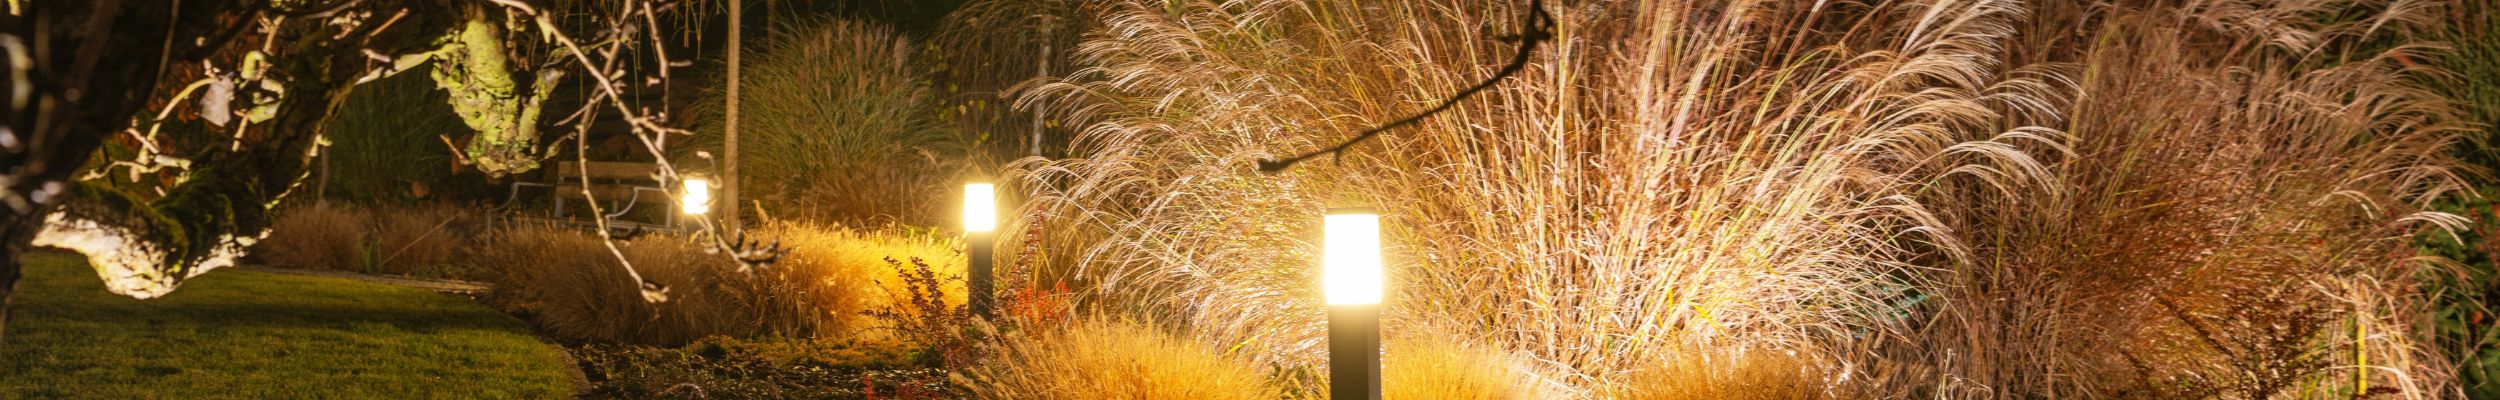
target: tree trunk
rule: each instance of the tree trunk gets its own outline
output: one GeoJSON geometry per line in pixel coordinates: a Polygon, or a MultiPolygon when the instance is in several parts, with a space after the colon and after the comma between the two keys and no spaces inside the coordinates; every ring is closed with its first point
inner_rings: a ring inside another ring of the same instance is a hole
{"type": "Polygon", "coordinates": [[[276,102],[277,112],[243,132],[239,148],[218,147],[194,158],[189,171],[159,199],[148,201],[102,185],[81,185],[70,179],[105,140],[125,129],[153,93],[168,64],[209,54],[249,26],[267,4],[258,0],[63,0],[27,2],[24,13],[0,17],[0,49],[26,64],[11,64],[1,93],[27,93],[19,102],[0,99],[8,111],[0,136],[0,212],[0,327],[5,327],[8,302],[21,275],[21,257],[32,246],[56,246],[83,253],[112,291],[143,298],[165,294],[183,279],[229,263],[267,230],[277,202],[306,178],[326,121],[356,82],[373,64],[362,51],[409,55],[440,46],[437,40],[463,17],[456,6],[434,1],[364,1],[361,6],[410,11],[392,30],[380,30],[381,24],[341,28],[326,26],[278,36],[267,69],[286,90],[276,102]]]}
{"type": "Polygon", "coordinates": [[[12,59],[29,61],[11,65],[0,92],[25,94],[4,102],[7,113],[0,140],[0,168],[6,172],[0,191],[0,259],[0,327],[5,327],[10,303],[22,271],[22,256],[45,224],[45,217],[69,195],[72,175],[110,135],[127,126],[133,113],[142,106],[171,52],[190,50],[188,46],[169,46],[166,37],[203,37],[207,31],[178,29],[185,26],[209,26],[221,9],[237,5],[225,1],[195,0],[177,10],[173,2],[152,0],[82,0],[74,1],[39,1],[23,4],[22,14],[0,16],[0,44],[12,59]]]}
{"type": "MultiPolygon", "coordinates": [[[[189,170],[160,198],[149,201],[101,184],[83,184],[68,193],[71,201],[48,218],[33,244],[64,248],[85,254],[110,291],[139,298],[162,296],[190,277],[232,264],[273,225],[275,207],[308,177],[327,121],[373,64],[362,50],[401,54],[432,48],[453,22],[482,16],[455,12],[412,13],[399,23],[407,28],[394,35],[377,35],[372,26],[351,27],[345,35],[327,32],[300,35],[276,45],[267,67],[284,90],[270,119],[249,125],[239,147],[208,146],[214,150],[195,158],[189,170]]],[[[98,131],[97,136],[110,135],[117,127],[98,131]]]]}
{"type": "Polygon", "coordinates": [[[739,178],[737,174],[738,160],[738,132],[740,92],[740,68],[742,9],[740,5],[744,0],[729,0],[729,22],[727,50],[727,83],[725,108],[723,157],[721,174],[722,190],[720,201],[715,203],[716,212],[724,218],[725,232],[737,232],[742,228],[739,212],[739,178]]]}

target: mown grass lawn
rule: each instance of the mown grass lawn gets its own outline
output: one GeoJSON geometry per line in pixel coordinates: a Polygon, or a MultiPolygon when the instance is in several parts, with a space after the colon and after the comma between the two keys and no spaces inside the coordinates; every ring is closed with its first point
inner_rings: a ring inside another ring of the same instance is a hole
{"type": "Polygon", "coordinates": [[[521,321],[461,298],[415,289],[339,279],[221,270],[193,279],[167,297],[145,301],[109,294],[83,260],[70,255],[39,253],[25,257],[26,274],[0,350],[0,398],[560,398],[570,396],[569,367],[560,350],[538,341],[521,321]]]}

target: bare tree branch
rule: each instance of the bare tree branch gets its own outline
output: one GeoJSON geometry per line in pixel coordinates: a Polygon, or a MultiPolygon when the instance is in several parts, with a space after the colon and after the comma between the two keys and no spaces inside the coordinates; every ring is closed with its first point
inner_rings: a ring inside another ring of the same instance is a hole
{"type": "Polygon", "coordinates": [[[1540,0],[1532,0],[1522,20],[1522,33],[1502,39],[1519,41],[1519,48],[1511,62],[1490,77],[1447,98],[1434,107],[1398,120],[1362,131],[1352,138],[1329,147],[1278,160],[1258,160],[1258,169],[1262,172],[1273,173],[1282,171],[1304,161],[1324,155],[1340,155],[1353,146],[1371,139],[1387,131],[1415,124],[1425,119],[1451,109],[1460,102],[1522,71],[1529,61],[1532,54],[1539,44],[1552,39],[1554,20],[1543,8],[1540,0]]]}

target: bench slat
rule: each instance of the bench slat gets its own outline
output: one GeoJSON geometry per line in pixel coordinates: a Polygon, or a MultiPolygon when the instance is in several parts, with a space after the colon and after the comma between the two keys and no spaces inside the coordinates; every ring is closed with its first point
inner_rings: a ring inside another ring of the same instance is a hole
{"type": "MultiPolygon", "coordinates": [[[[590,192],[601,201],[625,201],[630,200],[639,203],[671,204],[675,202],[664,193],[647,190],[642,191],[639,196],[635,196],[635,186],[629,185],[617,185],[595,184],[590,187],[590,192]]],[[[553,190],[554,195],[564,199],[585,200],[580,184],[562,184],[556,186],[553,190]]]]}
{"type": "MultiPolygon", "coordinates": [[[[587,164],[587,176],[593,179],[610,179],[651,181],[660,169],[659,165],[654,163],[592,161],[587,164]]],[[[560,180],[585,176],[583,164],[571,161],[563,161],[556,164],[556,176],[560,180]]]]}

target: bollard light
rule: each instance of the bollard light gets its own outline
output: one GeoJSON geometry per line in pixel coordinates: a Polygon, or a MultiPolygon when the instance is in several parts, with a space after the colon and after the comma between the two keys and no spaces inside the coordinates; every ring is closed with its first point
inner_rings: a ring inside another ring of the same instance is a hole
{"type": "Polygon", "coordinates": [[[691,215],[702,215],[708,213],[712,200],[710,189],[712,185],[708,179],[700,177],[688,177],[683,180],[683,192],[680,202],[682,212],[691,215]]]}
{"type": "Polygon", "coordinates": [[[1381,302],[1383,282],[1379,216],[1366,209],[1331,210],[1324,218],[1323,274],[1326,303],[1334,305],[1375,304],[1381,302]]]}
{"type": "Polygon", "coordinates": [[[964,200],[963,221],[966,232],[986,233],[994,231],[997,225],[996,212],[995,192],[993,184],[984,182],[966,183],[964,191],[964,200]]]}
{"type": "Polygon", "coordinates": [[[994,305],[993,294],[994,290],[993,263],[994,232],[997,226],[995,190],[993,184],[985,182],[975,182],[964,185],[963,222],[966,233],[967,254],[967,306],[974,314],[985,318],[991,316],[994,305]]]}
{"type": "Polygon", "coordinates": [[[1380,308],[1385,280],[1381,250],[1380,217],[1371,209],[1343,208],[1329,210],[1323,220],[1322,277],[1325,300],[1328,305],[1329,369],[1331,398],[1338,400],[1378,400],[1381,393],[1380,308]]]}

